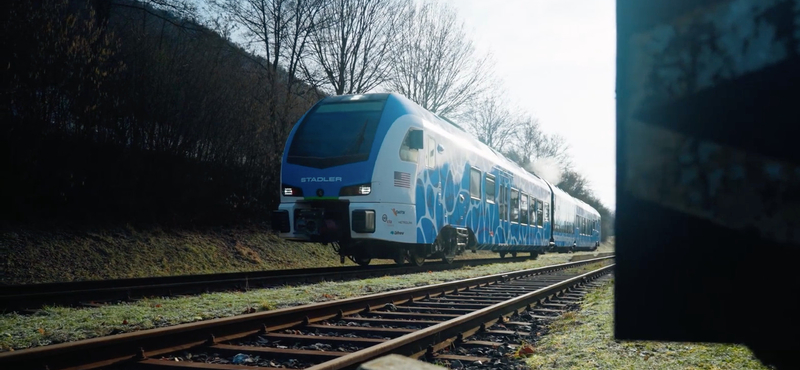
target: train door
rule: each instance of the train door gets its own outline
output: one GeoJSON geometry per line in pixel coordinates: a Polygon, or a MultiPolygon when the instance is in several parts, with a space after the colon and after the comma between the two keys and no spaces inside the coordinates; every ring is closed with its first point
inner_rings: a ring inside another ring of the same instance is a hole
{"type": "Polygon", "coordinates": [[[437,235],[447,222],[444,210],[444,200],[442,196],[442,176],[447,174],[440,173],[441,167],[437,162],[437,141],[431,136],[426,134],[425,151],[426,171],[429,175],[429,180],[432,186],[431,201],[427,203],[431,207],[430,211],[435,221],[435,226],[434,235],[437,235]]]}
{"type": "Polygon", "coordinates": [[[484,240],[482,242],[489,244],[496,244],[497,237],[495,235],[498,223],[494,211],[498,204],[498,188],[497,181],[495,176],[487,173],[485,177],[484,184],[485,201],[483,206],[483,210],[479,221],[482,226],[479,228],[482,232],[484,240]]]}
{"type": "Polygon", "coordinates": [[[498,184],[498,210],[500,234],[498,239],[498,243],[503,244],[507,244],[510,236],[509,206],[510,188],[510,180],[506,177],[502,175],[497,176],[498,184]]]}

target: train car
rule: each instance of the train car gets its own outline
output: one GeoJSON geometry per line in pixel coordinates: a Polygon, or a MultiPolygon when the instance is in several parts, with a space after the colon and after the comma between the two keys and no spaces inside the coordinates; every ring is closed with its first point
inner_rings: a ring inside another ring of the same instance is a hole
{"type": "Polygon", "coordinates": [[[348,258],[361,265],[368,265],[373,258],[394,259],[399,265],[407,261],[420,266],[426,258],[441,258],[448,263],[465,250],[489,249],[504,255],[525,252],[535,255],[555,246],[551,222],[554,187],[477,140],[457,125],[430,112],[398,94],[366,94],[328,97],[320,101],[301,118],[289,135],[283,157],[281,173],[281,205],[272,218],[273,227],[285,239],[300,241],[330,243],[343,259],[348,258]]]}
{"type": "Polygon", "coordinates": [[[577,198],[573,198],[577,204],[576,205],[575,237],[574,250],[587,250],[594,251],[599,247],[601,238],[600,229],[600,216],[599,212],[589,205],[577,198]]]}
{"type": "Polygon", "coordinates": [[[593,208],[581,200],[574,198],[564,191],[552,185],[553,195],[552,201],[555,206],[553,212],[553,239],[554,243],[551,249],[560,252],[573,252],[579,250],[594,250],[599,246],[600,240],[599,213],[593,208]]]}

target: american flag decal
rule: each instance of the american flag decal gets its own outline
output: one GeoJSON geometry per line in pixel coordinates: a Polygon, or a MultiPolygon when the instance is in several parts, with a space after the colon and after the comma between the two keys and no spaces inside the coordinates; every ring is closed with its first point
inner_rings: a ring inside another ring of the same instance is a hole
{"type": "Polygon", "coordinates": [[[399,187],[410,188],[410,174],[408,173],[395,171],[394,174],[394,185],[395,187],[399,187]]]}

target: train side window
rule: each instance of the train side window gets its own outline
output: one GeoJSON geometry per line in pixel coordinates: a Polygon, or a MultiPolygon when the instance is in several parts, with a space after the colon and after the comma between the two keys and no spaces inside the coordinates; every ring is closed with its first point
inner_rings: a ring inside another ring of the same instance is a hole
{"type": "Polygon", "coordinates": [[[496,183],[494,177],[487,174],[485,181],[485,185],[486,201],[490,203],[494,203],[496,196],[496,183]]]}
{"type": "Polygon", "coordinates": [[[481,200],[481,171],[475,168],[471,168],[470,173],[470,195],[472,199],[481,200]]]}
{"type": "Polygon", "coordinates": [[[544,217],[543,212],[543,202],[540,200],[536,200],[537,205],[536,210],[537,214],[536,212],[537,225],[541,227],[543,226],[544,217]]]}
{"type": "Polygon", "coordinates": [[[499,189],[499,198],[498,202],[499,206],[499,217],[501,221],[505,221],[508,219],[507,210],[507,200],[506,196],[507,190],[507,186],[501,185],[499,189]]]}
{"type": "Polygon", "coordinates": [[[435,167],[436,163],[435,157],[436,153],[436,142],[432,137],[428,136],[426,144],[427,156],[426,161],[427,167],[431,168],[435,167]]]}
{"type": "Polygon", "coordinates": [[[528,199],[529,199],[527,194],[522,194],[520,197],[520,223],[522,224],[526,224],[526,226],[529,222],[529,209],[528,211],[529,206],[528,199]]]}
{"type": "Polygon", "coordinates": [[[511,213],[510,217],[512,222],[519,222],[519,191],[515,189],[512,189],[511,192],[510,209],[511,213]]]}
{"type": "Polygon", "coordinates": [[[529,196],[529,223],[531,226],[535,226],[537,222],[536,215],[536,200],[533,196],[529,196]]]}
{"type": "Polygon", "coordinates": [[[543,218],[545,223],[549,222],[550,216],[550,210],[549,206],[550,206],[548,202],[544,202],[544,207],[543,218]]]}
{"type": "Polygon", "coordinates": [[[404,161],[418,163],[419,155],[419,150],[420,149],[416,148],[422,144],[421,134],[421,130],[409,129],[401,145],[400,152],[400,159],[404,161]],[[417,138],[417,143],[414,143],[416,136],[417,138]],[[419,131],[419,134],[415,133],[419,131]]]}

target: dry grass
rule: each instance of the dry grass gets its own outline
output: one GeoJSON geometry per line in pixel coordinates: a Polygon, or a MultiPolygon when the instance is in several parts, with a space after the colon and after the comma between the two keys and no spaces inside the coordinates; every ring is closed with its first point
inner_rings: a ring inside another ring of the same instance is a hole
{"type": "MultiPolygon", "coordinates": [[[[143,229],[127,226],[119,228],[87,231],[22,229],[0,230],[0,284],[22,284],[196,274],[340,266],[340,260],[331,247],[318,244],[289,242],[279,238],[265,229],[252,226],[247,227],[211,230],[181,230],[143,229]]],[[[485,251],[474,253],[468,251],[456,259],[496,258],[498,254],[485,251]]],[[[371,264],[393,264],[393,260],[373,260],[371,264]]],[[[344,265],[355,265],[346,259],[344,265]]]]}
{"type": "Polygon", "coordinates": [[[630,341],[618,341],[613,338],[613,284],[609,283],[604,287],[591,292],[583,305],[582,310],[564,315],[550,325],[549,332],[535,346],[534,353],[527,361],[532,369],[703,369],[709,370],[744,369],[752,370],[769,369],[761,364],[745,346],[736,345],[668,342],[630,341]]]}
{"type": "MultiPolygon", "coordinates": [[[[330,246],[307,243],[294,243],[283,240],[265,230],[253,227],[221,230],[170,230],[152,229],[144,230],[131,227],[91,231],[45,230],[26,229],[0,232],[0,254],[5,264],[1,284],[18,284],[141,277],[246,271],[339,266],[339,259],[330,246]]],[[[353,265],[349,260],[346,265],[353,265]]]]}
{"type": "Polygon", "coordinates": [[[502,263],[437,272],[431,272],[374,278],[355,281],[321,283],[272,289],[260,289],[244,292],[214,293],[178,298],[158,298],[96,308],[45,307],[37,315],[21,315],[10,313],[0,315],[0,350],[19,349],[46,345],[120,333],[173,325],[222,317],[227,317],[260,310],[265,310],[364,295],[416,286],[430,285],[442,282],[538,267],[566,262],[572,255],[564,254],[550,254],[524,262],[502,263]]]}

